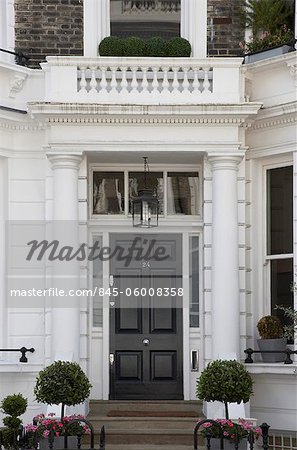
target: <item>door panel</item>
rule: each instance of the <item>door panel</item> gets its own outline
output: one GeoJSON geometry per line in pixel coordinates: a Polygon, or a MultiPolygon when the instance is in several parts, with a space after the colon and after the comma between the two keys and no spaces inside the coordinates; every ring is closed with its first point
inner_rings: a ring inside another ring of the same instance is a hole
{"type": "Polygon", "coordinates": [[[112,258],[111,263],[111,272],[114,282],[113,287],[118,288],[119,294],[111,304],[110,311],[110,352],[114,354],[115,359],[110,368],[110,399],[183,399],[182,364],[182,296],[175,295],[178,288],[182,287],[181,235],[116,235],[111,235],[111,247],[119,246],[127,252],[131,247],[136,248],[129,263],[123,258],[112,258]],[[160,261],[156,255],[161,246],[165,249],[166,260],[160,261]],[[139,295],[133,293],[137,287],[139,295]],[[139,258],[141,251],[145,258],[139,258]]]}

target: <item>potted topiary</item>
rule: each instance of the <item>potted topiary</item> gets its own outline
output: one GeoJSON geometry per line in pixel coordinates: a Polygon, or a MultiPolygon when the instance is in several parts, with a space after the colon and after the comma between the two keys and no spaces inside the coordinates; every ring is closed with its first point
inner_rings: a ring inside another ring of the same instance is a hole
{"type": "Polygon", "coordinates": [[[18,417],[24,414],[27,408],[27,399],[20,394],[7,395],[2,401],[0,407],[3,413],[7,414],[3,419],[4,428],[1,430],[0,439],[0,448],[2,444],[5,449],[15,449],[17,445],[20,435],[22,420],[18,417]]]}
{"type": "Polygon", "coordinates": [[[90,393],[91,385],[88,378],[80,367],[76,362],[62,361],[55,361],[54,363],[40,371],[37,377],[34,393],[38,402],[57,405],[61,404],[61,420],[64,417],[65,405],[72,406],[82,403],[87,399],[90,393]]]}
{"type": "Polygon", "coordinates": [[[246,0],[244,8],[242,10],[242,15],[246,25],[251,31],[251,39],[247,42],[240,43],[240,46],[245,53],[245,62],[249,63],[270,57],[276,56],[294,50],[294,0],[246,0]]]}
{"type": "MultiPolygon", "coordinates": [[[[258,331],[261,339],[257,339],[258,346],[260,351],[269,351],[280,352],[286,350],[286,338],[283,337],[284,333],[283,326],[280,319],[276,316],[267,315],[263,317],[258,321],[257,326],[258,331]]],[[[285,353],[262,353],[261,355],[264,362],[272,363],[277,362],[284,362],[286,355],[285,353]]]]}
{"type": "Polygon", "coordinates": [[[208,364],[208,365],[202,372],[197,382],[197,389],[196,394],[199,399],[209,402],[216,401],[223,402],[225,406],[225,413],[226,419],[229,419],[228,403],[235,403],[248,402],[253,392],[253,382],[251,377],[242,363],[234,360],[230,361],[226,360],[216,360],[208,364]]]}
{"type": "Polygon", "coordinates": [[[252,429],[259,434],[259,430],[253,429],[252,423],[248,421],[234,421],[229,419],[228,403],[235,403],[248,402],[253,393],[253,382],[251,377],[244,365],[237,361],[220,360],[216,360],[208,364],[208,365],[202,372],[197,382],[197,389],[196,394],[199,399],[209,402],[217,401],[225,403],[225,419],[216,419],[219,426],[206,421],[201,432],[204,437],[210,436],[213,440],[210,448],[221,448],[219,440],[220,430],[222,428],[225,441],[224,448],[234,448],[235,443],[240,444],[238,448],[246,449],[246,443],[243,439],[248,437],[248,430],[252,429]]]}

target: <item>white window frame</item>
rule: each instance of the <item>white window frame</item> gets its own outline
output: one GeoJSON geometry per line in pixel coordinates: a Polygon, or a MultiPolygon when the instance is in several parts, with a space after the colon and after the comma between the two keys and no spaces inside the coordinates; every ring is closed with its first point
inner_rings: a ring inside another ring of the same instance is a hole
{"type": "MultiPolygon", "coordinates": [[[[89,170],[89,218],[92,220],[102,220],[111,219],[116,221],[125,219],[131,221],[131,215],[128,211],[129,193],[129,172],[143,172],[143,165],[138,164],[122,165],[120,168],[118,165],[102,164],[91,164],[89,170]],[[93,214],[93,176],[94,172],[124,172],[124,198],[125,196],[124,205],[125,205],[124,214],[93,214]]],[[[162,219],[176,220],[181,218],[184,220],[189,221],[202,220],[202,166],[198,164],[194,166],[190,165],[167,165],[165,170],[164,165],[156,164],[149,164],[150,172],[163,172],[164,188],[164,214],[158,217],[162,219]],[[175,214],[171,215],[167,214],[167,176],[168,172],[198,172],[198,181],[199,185],[198,189],[199,203],[199,211],[197,215],[191,215],[175,214]]]]}

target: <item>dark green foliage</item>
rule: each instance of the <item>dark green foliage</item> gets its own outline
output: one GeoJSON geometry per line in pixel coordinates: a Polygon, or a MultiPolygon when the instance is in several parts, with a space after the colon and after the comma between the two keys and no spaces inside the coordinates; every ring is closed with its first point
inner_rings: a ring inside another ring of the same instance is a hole
{"type": "Polygon", "coordinates": [[[189,42],[185,39],[180,37],[174,37],[167,42],[167,56],[170,57],[190,57],[191,53],[191,46],[189,42]]]}
{"type": "Polygon", "coordinates": [[[129,37],[125,39],[124,54],[124,56],[145,56],[145,42],[143,39],[136,37],[129,37]]]}
{"type": "Polygon", "coordinates": [[[62,361],[57,361],[52,364],[41,371],[38,374],[34,391],[37,401],[49,404],[59,404],[71,406],[82,403],[90,394],[91,385],[88,378],[80,367],[76,362],[62,361]]]}
{"type": "Polygon", "coordinates": [[[3,419],[3,424],[7,427],[13,429],[18,429],[20,426],[22,422],[18,417],[12,416],[5,416],[3,419]]]}
{"type": "Polygon", "coordinates": [[[22,396],[22,394],[14,394],[8,396],[3,399],[1,404],[0,406],[3,412],[8,415],[16,417],[21,415],[25,413],[27,406],[27,399],[22,396]]]}
{"type": "Polygon", "coordinates": [[[17,417],[25,413],[27,406],[27,399],[22,396],[22,394],[14,394],[8,396],[3,399],[0,406],[2,411],[8,415],[3,418],[3,423],[5,427],[2,430],[2,436],[3,444],[4,448],[9,449],[16,448],[19,430],[22,421],[17,417]]]}
{"type": "Polygon", "coordinates": [[[271,34],[276,34],[283,25],[285,25],[289,28],[293,26],[294,4],[294,0],[246,0],[245,11],[245,16],[246,26],[251,28],[254,37],[257,37],[258,33],[263,32],[267,32],[271,34]]]}
{"type": "Polygon", "coordinates": [[[202,372],[200,377],[197,381],[197,389],[196,394],[198,398],[207,401],[219,401],[225,403],[226,417],[228,420],[228,403],[233,403],[248,402],[253,392],[252,388],[253,386],[252,378],[242,363],[235,361],[216,360],[208,364],[208,365],[202,372]]]}
{"type": "Polygon", "coordinates": [[[145,56],[152,57],[165,57],[166,55],[167,49],[167,45],[166,40],[160,37],[154,37],[149,39],[146,43],[145,52],[145,56]]]}
{"type": "Polygon", "coordinates": [[[111,36],[104,38],[99,45],[99,52],[100,56],[123,56],[124,54],[124,40],[120,38],[112,36],[111,36]]]}
{"type": "Polygon", "coordinates": [[[191,45],[186,39],[178,37],[173,38],[167,41],[159,37],[154,37],[146,41],[140,38],[132,36],[124,39],[111,36],[103,39],[99,46],[99,52],[100,56],[115,56],[138,57],[148,56],[149,57],[189,57],[191,54],[191,45]]]}
{"type": "Polygon", "coordinates": [[[257,326],[259,333],[260,337],[263,339],[275,339],[282,338],[283,336],[283,326],[279,317],[275,316],[268,315],[263,317],[258,321],[257,326]]]}

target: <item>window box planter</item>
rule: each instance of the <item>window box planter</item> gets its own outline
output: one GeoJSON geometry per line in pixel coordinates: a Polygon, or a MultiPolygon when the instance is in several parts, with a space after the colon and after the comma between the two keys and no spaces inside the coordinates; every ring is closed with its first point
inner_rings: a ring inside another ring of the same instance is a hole
{"type": "MultiPolygon", "coordinates": [[[[258,346],[260,351],[284,351],[286,350],[286,346],[287,340],[284,338],[281,338],[277,339],[259,339],[257,340],[258,346]]],[[[269,363],[284,362],[286,357],[286,353],[261,353],[261,355],[263,362],[269,363]]]]}
{"type": "MultiPolygon", "coordinates": [[[[59,436],[54,438],[53,445],[53,450],[58,450],[63,449],[65,448],[64,443],[64,436],[59,436]]],[[[78,445],[78,443],[77,436],[68,436],[67,441],[67,448],[70,449],[76,449],[78,445]]],[[[39,441],[39,450],[48,450],[50,445],[48,440],[49,439],[45,438],[39,441]]]]}
{"type": "Polygon", "coordinates": [[[282,44],[284,45],[274,47],[245,55],[244,62],[246,64],[252,63],[265,59],[270,58],[284,54],[295,50],[293,45],[291,44],[282,44]]]}

